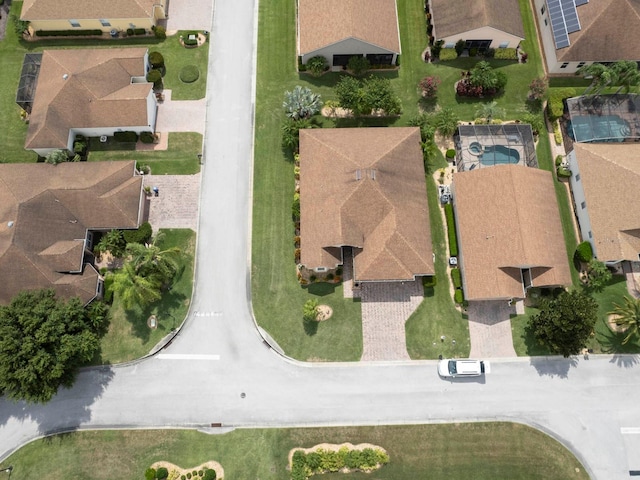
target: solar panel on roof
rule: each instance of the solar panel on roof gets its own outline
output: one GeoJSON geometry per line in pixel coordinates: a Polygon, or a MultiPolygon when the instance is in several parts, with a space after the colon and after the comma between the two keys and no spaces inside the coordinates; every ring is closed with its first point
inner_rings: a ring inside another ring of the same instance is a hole
{"type": "Polygon", "coordinates": [[[575,0],[560,0],[561,5],[563,13],[565,24],[567,28],[567,33],[572,33],[580,30],[581,28],[577,13],[575,0]]]}
{"type": "Polygon", "coordinates": [[[587,3],[589,0],[547,0],[548,10],[551,21],[552,31],[557,49],[563,48],[570,45],[568,34],[581,30],[581,27],[576,6],[579,2],[587,3]]]}
{"type": "Polygon", "coordinates": [[[575,0],[575,4],[576,6],[580,6],[588,3],[589,0],[575,0]]]}

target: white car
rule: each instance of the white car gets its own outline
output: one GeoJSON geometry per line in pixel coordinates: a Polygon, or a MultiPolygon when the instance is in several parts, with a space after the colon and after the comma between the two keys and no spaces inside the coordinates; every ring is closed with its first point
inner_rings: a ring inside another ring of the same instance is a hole
{"type": "Polygon", "coordinates": [[[480,376],[485,373],[485,363],[479,360],[465,359],[444,359],[439,361],[438,366],[438,374],[442,377],[465,377],[480,376]]]}

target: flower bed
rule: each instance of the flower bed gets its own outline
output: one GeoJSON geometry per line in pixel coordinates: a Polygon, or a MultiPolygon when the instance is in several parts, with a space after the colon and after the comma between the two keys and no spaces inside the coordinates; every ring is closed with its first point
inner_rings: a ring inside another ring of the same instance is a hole
{"type": "Polygon", "coordinates": [[[347,473],[357,471],[371,472],[380,468],[390,461],[386,451],[380,447],[370,444],[362,444],[354,445],[349,443],[341,444],[321,444],[307,449],[295,448],[290,451],[288,457],[292,480],[305,480],[313,475],[331,472],[347,473]]]}

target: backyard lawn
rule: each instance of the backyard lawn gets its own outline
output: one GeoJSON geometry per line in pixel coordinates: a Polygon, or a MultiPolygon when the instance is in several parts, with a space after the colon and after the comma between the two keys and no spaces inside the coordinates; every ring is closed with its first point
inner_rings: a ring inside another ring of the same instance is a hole
{"type": "Polygon", "coordinates": [[[3,464],[13,465],[12,480],[44,478],[49,480],[94,479],[125,480],[144,478],[144,472],[153,462],[165,460],[184,468],[192,468],[210,460],[220,462],[228,479],[242,479],[283,480],[291,477],[287,467],[287,455],[294,447],[309,447],[322,443],[372,443],[387,450],[391,462],[374,473],[328,474],[311,478],[327,478],[414,480],[420,478],[435,480],[458,479],[491,480],[505,478],[516,480],[535,479],[556,480],[585,480],[589,478],[583,466],[568,449],[544,433],[523,425],[511,423],[474,423],[468,424],[287,429],[242,429],[219,435],[206,435],[195,431],[175,430],[77,432],[50,437],[32,442],[11,455],[3,464]]]}
{"type": "Polygon", "coordinates": [[[95,364],[114,364],[136,359],[146,355],[164,337],[180,325],[186,316],[190,303],[193,284],[193,268],[196,233],[188,229],[161,229],[158,246],[163,250],[177,246],[183,253],[179,256],[178,271],[170,291],[164,293],[162,299],[139,311],[127,311],[122,307],[117,294],[110,309],[110,325],[108,333],[102,338],[100,357],[95,360],[95,364]],[[156,315],[158,320],[158,327],[154,329],[148,328],[147,321],[150,315],[156,315]]]}
{"type": "MultiPolygon", "coordinates": [[[[24,145],[28,125],[20,117],[20,109],[15,102],[24,54],[39,52],[45,49],[66,48],[106,48],[140,46],[148,47],[150,51],[160,51],[165,58],[166,70],[164,81],[165,89],[172,89],[172,98],[176,100],[198,99],[205,97],[208,56],[208,43],[196,49],[186,49],[179,44],[179,33],[160,42],[153,37],[134,37],[121,39],[117,41],[75,38],[71,39],[50,39],[28,42],[18,38],[14,31],[12,23],[9,19],[5,38],[0,43],[0,58],[2,58],[2,67],[0,71],[0,115],[3,119],[3,127],[0,131],[0,143],[3,147],[0,153],[0,162],[35,162],[37,157],[35,153],[25,150],[24,145]],[[192,83],[187,84],[180,81],[178,77],[180,70],[187,65],[196,65],[201,73],[199,79],[192,83]]],[[[16,1],[11,3],[11,13],[19,17],[22,6],[22,1],[16,1]]]]}

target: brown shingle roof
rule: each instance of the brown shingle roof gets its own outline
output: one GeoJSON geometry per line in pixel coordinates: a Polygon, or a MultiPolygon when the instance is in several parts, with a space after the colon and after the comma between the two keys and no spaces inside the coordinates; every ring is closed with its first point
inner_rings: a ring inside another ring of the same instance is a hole
{"type": "Polygon", "coordinates": [[[640,42],[630,40],[631,36],[640,29],[640,0],[600,0],[589,2],[576,8],[582,30],[569,34],[570,46],[556,51],[558,61],[616,61],[621,59],[630,60],[640,60],[640,42]]]}
{"type": "Polygon", "coordinates": [[[524,29],[518,2],[513,0],[430,0],[433,25],[438,38],[442,38],[464,33],[472,30],[488,26],[519,37],[524,39],[524,29]]]}
{"type": "Polygon", "coordinates": [[[532,268],[533,286],[567,285],[571,283],[571,279],[563,234],[551,172],[515,165],[502,165],[489,168],[455,174],[453,178],[455,209],[465,288],[465,297],[469,300],[500,298],[523,298],[523,289],[520,268],[532,268]]]}
{"type": "Polygon", "coordinates": [[[148,125],[147,98],[153,87],[152,83],[132,83],[132,77],[142,77],[146,75],[144,58],[147,48],[119,48],[108,49],[45,50],[43,54],[25,145],[26,149],[47,148],[66,148],[70,128],[121,127],[148,125]]]}
{"type": "Polygon", "coordinates": [[[97,274],[94,269],[83,265],[84,241],[87,229],[135,228],[139,225],[141,199],[142,177],[134,175],[135,161],[123,162],[65,163],[54,166],[46,164],[0,164],[0,303],[7,303],[20,291],[25,289],[54,288],[60,296],[79,296],[86,302],[90,301],[96,294],[97,274]],[[64,272],[81,272],[76,275],[64,272]]]}
{"type": "Polygon", "coordinates": [[[107,1],[101,0],[24,0],[21,12],[21,19],[31,21],[39,20],[96,19],[137,18],[149,18],[153,16],[153,5],[164,4],[164,0],[111,0],[107,1]]]}
{"type": "Polygon", "coordinates": [[[407,128],[364,128],[312,129],[300,131],[301,243],[301,262],[310,269],[321,266],[333,267],[341,261],[339,248],[332,247],[348,246],[357,247],[354,263],[356,281],[409,280],[418,275],[434,274],[425,178],[419,128],[407,128]]]}
{"type": "Polygon", "coordinates": [[[393,52],[400,53],[400,44],[395,0],[298,0],[298,10],[299,54],[306,54],[335,43],[350,38],[355,38],[383,48],[393,52]]]}
{"type": "Polygon", "coordinates": [[[623,259],[637,261],[640,250],[638,239],[640,235],[640,195],[638,195],[638,186],[640,182],[640,150],[638,144],[615,144],[575,143],[574,148],[584,192],[598,258],[603,261],[614,261],[623,259]]]}

